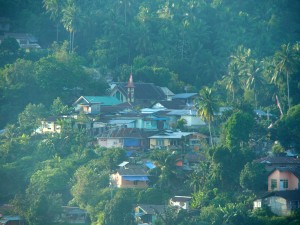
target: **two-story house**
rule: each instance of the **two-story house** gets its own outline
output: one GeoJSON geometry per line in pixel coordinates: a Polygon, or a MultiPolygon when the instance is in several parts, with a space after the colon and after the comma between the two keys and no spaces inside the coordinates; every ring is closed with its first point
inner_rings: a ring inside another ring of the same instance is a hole
{"type": "Polygon", "coordinates": [[[102,147],[111,148],[120,147],[118,148],[123,148],[129,150],[141,150],[148,149],[149,147],[149,142],[148,137],[154,133],[152,132],[146,132],[145,130],[137,128],[124,128],[120,127],[122,128],[113,128],[106,131],[97,136],[97,144],[102,147]]]}
{"type": "Polygon", "coordinates": [[[110,106],[120,104],[121,102],[117,99],[113,97],[109,96],[82,96],[74,102],[73,105],[75,112],[82,112],[86,114],[90,114],[94,115],[96,114],[100,114],[100,107],[103,106],[110,106]]]}

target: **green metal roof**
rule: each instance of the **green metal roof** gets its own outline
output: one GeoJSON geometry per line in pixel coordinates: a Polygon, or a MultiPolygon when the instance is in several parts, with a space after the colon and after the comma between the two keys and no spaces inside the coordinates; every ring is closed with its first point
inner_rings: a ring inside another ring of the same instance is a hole
{"type": "Polygon", "coordinates": [[[121,103],[123,103],[116,98],[117,97],[107,96],[82,96],[90,103],[101,103],[101,105],[109,106],[116,105],[121,103]]]}

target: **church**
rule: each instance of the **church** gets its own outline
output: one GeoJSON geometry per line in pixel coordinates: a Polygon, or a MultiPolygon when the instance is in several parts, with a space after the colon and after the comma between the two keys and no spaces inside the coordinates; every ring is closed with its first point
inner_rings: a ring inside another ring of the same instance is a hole
{"type": "Polygon", "coordinates": [[[172,96],[175,94],[166,87],[159,87],[152,83],[137,82],[133,83],[133,76],[131,72],[128,82],[116,82],[111,84],[111,91],[110,96],[114,96],[115,97],[122,102],[127,102],[131,104],[143,106],[148,106],[152,104],[157,101],[167,100],[171,100],[172,96]]]}

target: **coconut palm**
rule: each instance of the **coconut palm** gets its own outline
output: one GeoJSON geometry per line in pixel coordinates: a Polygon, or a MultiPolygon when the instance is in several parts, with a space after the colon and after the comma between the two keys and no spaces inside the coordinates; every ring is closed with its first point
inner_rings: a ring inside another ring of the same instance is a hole
{"type": "Polygon", "coordinates": [[[223,79],[226,85],[226,89],[230,92],[232,93],[232,102],[236,101],[235,100],[236,94],[237,92],[240,88],[240,72],[238,66],[235,64],[230,64],[228,68],[228,74],[223,77],[223,79]]]}
{"type": "Polygon", "coordinates": [[[252,89],[254,93],[255,103],[255,104],[256,110],[258,106],[257,101],[257,94],[258,90],[265,82],[265,81],[261,73],[262,71],[260,64],[257,60],[252,59],[249,63],[245,72],[246,78],[246,88],[248,89],[252,89]]]}
{"type": "Polygon", "coordinates": [[[75,34],[78,30],[82,22],[82,15],[80,7],[76,4],[75,0],[67,0],[63,7],[62,12],[62,17],[61,21],[66,30],[69,32],[70,36],[69,35],[70,47],[70,52],[73,52],[74,48],[74,42],[75,34]]]}
{"type": "Polygon", "coordinates": [[[206,122],[208,123],[209,132],[210,136],[210,143],[212,147],[213,145],[211,130],[211,123],[214,119],[214,113],[217,112],[218,108],[216,103],[216,99],[215,99],[211,89],[207,87],[204,87],[199,93],[199,97],[200,98],[196,99],[196,105],[195,105],[198,111],[198,115],[206,122]]]}
{"type": "Polygon", "coordinates": [[[276,52],[274,58],[276,64],[274,72],[272,79],[273,82],[278,82],[279,77],[282,73],[286,76],[287,94],[288,103],[288,107],[289,109],[291,105],[290,102],[290,94],[289,81],[289,77],[294,71],[295,73],[296,59],[296,52],[294,47],[294,49],[289,45],[291,44],[285,44],[281,46],[281,50],[276,52]]]}
{"type": "Polygon", "coordinates": [[[58,41],[58,32],[59,20],[61,16],[61,14],[62,0],[43,0],[44,7],[46,10],[50,15],[50,19],[54,21],[56,24],[56,41],[58,41]]]}

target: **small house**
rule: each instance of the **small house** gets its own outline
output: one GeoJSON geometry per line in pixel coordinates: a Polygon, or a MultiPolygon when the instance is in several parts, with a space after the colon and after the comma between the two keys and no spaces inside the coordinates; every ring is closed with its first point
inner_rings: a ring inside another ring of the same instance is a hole
{"type": "Polygon", "coordinates": [[[100,107],[103,106],[111,106],[116,105],[121,103],[119,100],[114,97],[110,96],[81,96],[80,98],[76,100],[73,104],[76,113],[77,112],[82,112],[86,114],[90,114],[94,115],[96,114],[100,114],[100,107]]]}
{"type": "Polygon", "coordinates": [[[279,216],[287,216],[291,215],[293,211],[298,210],[300,209],[300,190],[289,190],[287,191],[277,191],[265,194],[265,195],[261,197],[256,199],[254,202],[254,209],[263,207],[264,206],[268,206],[273,213],[279,216]]]}
{"type": "Polygon", "coordinates": [[[171,207],[172,206],[176,206],[186,210],[189,210],[190,204],[191,199],[192,201],[192,197],[190,196],[175,196],[171,198],[169,203],[171,207]]]}
{"type": "Polygon", "coordinates": [[[138,223],[136,224],[151,225],[155,225],[157,220],[159,216],[164,215],[166,207],[168,206],[164,205],[160,205],[142,204],[138,204],[134,209],[135,221],[138,223]]]}
{"type": "Polygon", "coordinates": [[[193,133],[189,132],[178,132],[168,131],[164,131],[162,132],[157,134],[149,137],[150,143],[150,149],[172,149],[177,150],[175,149],[180,149],[184,148],[185,144],[189,142],[189,140],[193,133]]]}
{"type": "Polygon", "coordinates": [[[129,162],[124,162],[119,165],[120,168],[115,173],[111,175],[111,184],[113,187],[122,188],[146,188],[148,187],[149,175],[146,171],[143,166],[137,165],[130,165],[129,162]]]}

